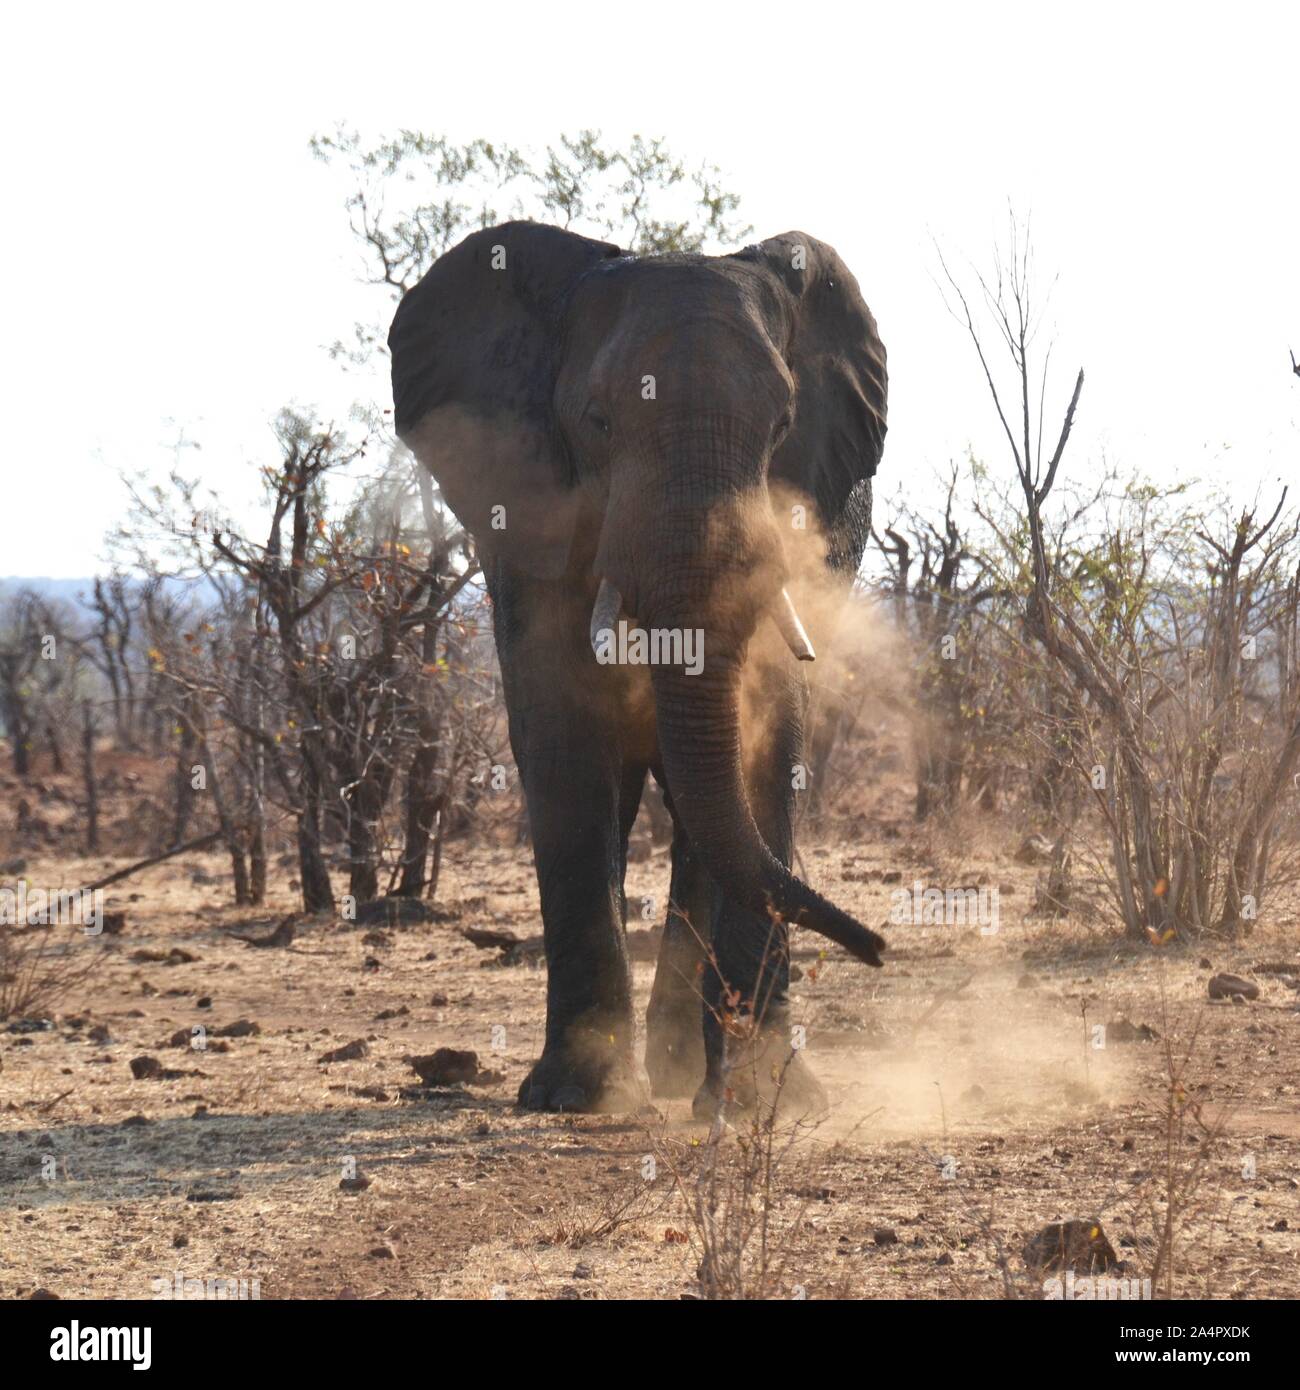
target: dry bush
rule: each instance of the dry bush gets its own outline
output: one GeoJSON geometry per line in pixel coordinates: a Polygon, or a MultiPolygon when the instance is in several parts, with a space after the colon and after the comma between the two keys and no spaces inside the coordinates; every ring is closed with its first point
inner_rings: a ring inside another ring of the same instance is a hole
{"type": "Polygon", "coordinates": [[[46,925],[34,926],[0,925],[0,1021],[46,1016],[60,999],[86,981],[98,965],[95,952],[87,949],[82,938],[71,941],[57,939],[55,926],[46,925]]]}

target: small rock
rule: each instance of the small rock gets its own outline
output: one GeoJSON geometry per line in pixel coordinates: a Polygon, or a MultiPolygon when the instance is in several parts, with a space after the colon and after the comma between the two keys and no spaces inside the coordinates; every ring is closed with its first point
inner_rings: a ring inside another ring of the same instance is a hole
{"type": "Polygon", "coordinates": [[[873,1241],[876,1246],[881,1248],[897,1244],[899,1240],[896,1231],[890,1228],[876,1228],[873,1233],[873,1241]]]}
{"type": "Polygon", "coordinates": [[[1220,973],[1213,976],[1208,983],[1208,994],[1211,999],[1232,999],[1255,1000],[1259,998],[1260,992],[1258,985],[1237,975],[1226,973],[1220,973]]]}
{"type": "Polygon", "coordinates": [[[244,1017],[232,1023],[212,1030],[213,1037],[242,1037],[260,1034],[260,1024],[244,1017]]]}
{"type": "Polygon", "coordinates": [[[343,1192],[354,1193],[366,1190],[371,1184],[371,1179],[358,1171],[357,1176],[340,1179],[339,1188],[343,1192]]]}
{"type": "Polygon", "coordinates": [[[1120,1263],[1098,1220],[1072,1220],[1048,1224],[1028,1242],[1023,1251],[1023,1258],[1030,1269],[1046,1273],[1059,1273],[1068,1270],[1086,1273],[1107,1272],[1120,1263]]]}
{"type": "Polygon", "coordinates": [[[415,1070],[425,1084],[431,1086],[452,1086],[476,1081],[479,1076],[478,1057],[476,1051],[439,1048],[432,1054],[417,1056],[406,1056],[403,1060],[415,1070]]]}
{"type": "Polygon", "coordinates": [[[142,1055],[130,1060],[129,1065],[133,1078],[138,1079],[154,1079],[161,1076],[163,1069],[161,1064],[156,1058],[146,1055],[142,1055]]]}
{"type": "Polygon", "coordinates": [[[1121,1044],[1150,1042],[1159,1039],[1159,1033],[1147,1024],[1135,1025],[1127,1018],[1119,1017],[1105,1024],[1105,1042],[1121,1044]]]}
{"type": "Polygon", "coordinates": [[[369,1055],[369,1047],[365,1040],[357,1039],[322,1055],[320,1059],[322,1063],[342,1062],[362,1059],[369,1055]]]}
{"type": "Polygon", "coordinates": [[[54,1027],[53,1019],[46,1018],[21,1018],[8,1025],[6,1030],[10,1033],[23,1035],[40,1032],[52,1031],[54,1027]]]}

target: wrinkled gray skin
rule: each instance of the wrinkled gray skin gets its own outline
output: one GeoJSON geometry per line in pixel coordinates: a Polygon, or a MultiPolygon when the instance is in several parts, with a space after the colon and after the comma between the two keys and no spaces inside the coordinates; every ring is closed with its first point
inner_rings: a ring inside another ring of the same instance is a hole
{"type": "MultiPolygon", "coordinates": [[[[475,233],[442,257],[400,305],[391,330],[396,430],[435,475],[448,502],[477,540],[491,596],[513,748],[528,803],[549,963],[545,1051],[520,1089],[521,1104],[547,1110],[622,1108],[637,1097],[623,884],[627,841],[649,770],[663,789],[674,821],[670,910],[647,1021],[646,1069],[656,1095],[695,1094],[699,1114],[739,1090],[727,1043],[744,1031],[786,1060],[789,921],[816,930],[876,966],[883,941],[791,875],[794,767],[801,762],[807,681],[770,620],[800,545],[821,545],[815,560],[848,587],[869,530],[870,484],[884,445],[886,388],[885,351],[854,279],[830,247],[793,232],[729,256],[630,257],[609,245],[533,223],[512,223],[475,233]],[[588,634],[600,580],[616,586],[625,618],[643,627],[703,631],[704,671],[598,664],[588,634]],[[776,511],[771,497],[778,482],[812,510],[813,524],[795,531],[784,490],[776,511]],[[762,715],[741,729],[742,680],[746,705],[762,715]]],[[[816,1094],[798,1061],[787,1078],[816,1094]]]]}

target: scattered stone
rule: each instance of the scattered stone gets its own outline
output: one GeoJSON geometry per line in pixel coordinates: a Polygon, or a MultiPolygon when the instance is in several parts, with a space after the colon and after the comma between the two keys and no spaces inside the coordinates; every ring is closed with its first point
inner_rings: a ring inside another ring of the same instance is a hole
{"type": "Polygon", "coordinates": [[[107,911],[103,913],[101,922],[103,933],[110,935],[119,935],[124,932],[126,924],[126,913],[122,910],[116,911],[107,911]]]}
{"type": "Polygon", "coordinates": [[[394,1008],[390,1008],[383,1010],[375,1016],[375,1021],[385,1021],[409,1015],[409,1008],[404,1005],[394,1008]]]}
{"type": "Polygon", "coordinates": [[[48,1018],[21,1018],[9,1024],[6,1031],[10,1033],[23,1035],[41,1032],[53,1031],[55,1025],[53,1020],[48,1018]]]}
{"type": "Polygon", "coordinates": [[[180,947],[173,947],[166,951],[154,949],[142,948],[133,952],[130,957],[131,961],[137,963],[161,963],[168,966],[197,962],[200,958],[180,947]]]}
{"type": "Polygon", "coordinates": [[[87,1035],[88,1041],[101,1045],[106,1044],[112,1041],[110,1031],[107,1025],[99,1024],[90,1029],[87,1035]]]}
{"type": "Polygon", "coordinates": [[[476,946],[485,949],[493,949],[506,950],[520,943],[520,938],[514,933],[506,929],[479,927],[459,927],[459,934],[476,946]]]}
{"type": "Polygon", "coordinates": [[[439,1048],[432,1054],[417,1056],[407,1056],[403,1059],[419,1076],[426,1086],[452,1086],[476,1082],[480,1075],[477,1052],[470,1050],[460,1050],[449,1048],[439,1048]]]}
{"type": "Polygon", "coordinates": [[[186,1197],[186,1202],[197,1203],[210,1203],[237,1200],[240,1194],[237,1190],[196,1189],[190,1191],[186,1197]]]}
{"type": "Polygon", "coordinates": [[[324,1054],[319,1060],[323,1063],[343,1062],[363,1059],[369,1055],[369,1048],[366,1040],[358,1039],[324,1054]]]}
{"type": "Polygon", "coordinates": [[[291,913],[282,918],[273,931],[264,936],[254,936],[232,931],[228,935],[233,939],[238,940],[253,948],[287,948],[292,944],[296,934],[296,914],[291,913]]]}
{"type": "MultiPolygon", "coordinates": [[[[532,967],[538,966],[544,958],[545,950],[543,937],[539,935],[521,940],[505,950],[495,959],[481,962],[482,967],[488,968],[495,966],[507,967],[524,965],[532,967]]],[[[637,932],[629,935],[640,936],[647,936],[651,933],[637,932]]]]}
{"type": "Polygon", "coordinates": [[[876,1228],[873,1233],[873,1241],[876,1246],[882,1248],[900,1243],[896,1231],[890,1228],[876,1228]]]}
{"type": "Polygon", "coordinates": [[[339,1183],[339,1190],[350,1193],[356,1193],[366,1190],[371,1184],[371,1179],[358,1171],[357,1176],[341,1179],[339,1183]]]}
{"type": "Polygon", "coordinates": [[[445,1007],[449,1005],[449,998],[445,993],[437,992],[431,996],[430,1003],[432,1007],[445,1007]]]}
{"type": "Polygon", "coordinates": [[[1031,1270],[1042,1273],[1061,1273],[1071,1269],[1077,1274],[1105,1273],[1117,1266],[1119,1261],[1098,1220],[1072,1220],[1047,1224],[1028,1242],[1023,1251],[1024,1262],[1031,1270]]]}
{"type": "Polygon", "coordinates": [[[1208,994],[1211,999],[1227,999],[1258,1000],[1260,993],[1258,985],[1237,975],[1226,973],[1220,973],[1213,976],[1208,983],[1208,994]]]}
{"type": "Polygon", "coordinates": [[[367,1257],[373,1259],[391,1259],[395,1258],[394,1251],[388,1246],[384,1245],[375,1247],[367,1252],[367,1257]]]}
{"type": "Polygon", "coordinates": [[[133,1078],[138,1080],[145,1079],[155,1079],[161,1076],[163,1069],[161,1064],[156,1058],[146,1055],[142,1055],[130,1060],[129,1065],[133,1078]]]}
{"type": "Polygon", "coordinates": [[[232,1023],[210,1030],[214,1037],[242,1037],[260,1034],[261,1030],[259,1023],[246,1018],[242,1018],[232,1023]]]}
{"type": "Polygon", "coordinates": [[[29,1296],[29,1301],[61,1301],[61,1296],[51,1290],[41,1287],[33,1291],[29,1296]]]}
{"type": "Polygon", "coordinates": [[[1105,1024],[1105,1039],[1107,1043],[1127,1044],[1151,1042],[1159,1039],[1160,1034],[1147,1024],[1135,1025],[1127,1018],[1119,1017],[1105,1024]]]}

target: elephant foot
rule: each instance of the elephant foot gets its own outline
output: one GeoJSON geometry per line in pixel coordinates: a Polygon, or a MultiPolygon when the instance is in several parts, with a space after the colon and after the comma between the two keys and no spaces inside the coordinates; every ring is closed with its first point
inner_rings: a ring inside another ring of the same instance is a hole
{"type": "Polygon", "coordinates": [[[694,1096],[692,1110],[696,1120],[711,1123],[717,1119],[747,1115],[760,1121],[769,1118],[792,1123],[821,1120],[829,1111],[829,1098],[800,1051],[793,1050],[787,1030],[763,1030],[754,1037],[728,1037],[725,1062],[717,1079],[707,1077],[694,1096]]]}
{"type": "Polygon", "coordinates": [[[693,1096],[706,1069],[702,1024],[698,999],[691,999],[687,1012],[648,1014],[645,1056],[645,1066],[652,1096],[665,1098],[677,1098],[693,1096]]]}
{"type": "Polygon", "coordinates": [[[606,1039],[597,1040],[589,1033],[579,1040],[565,1044],[549,1045],[521,1084],[518,1095],[518,1105],[527,1110],[548,1112],[621,1113],[636,1111],[646,1102],[645,1088],[629,1055],[606,1039]]]}

